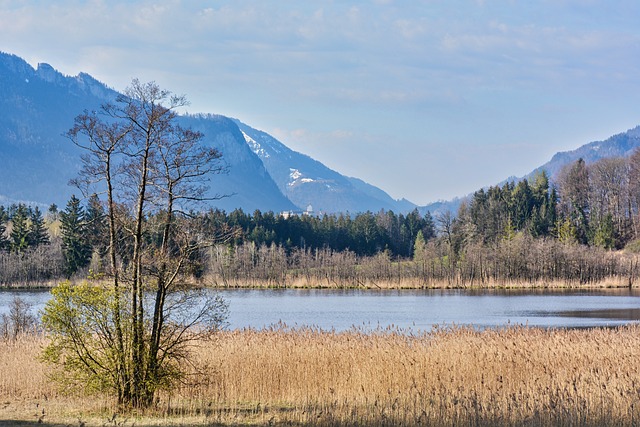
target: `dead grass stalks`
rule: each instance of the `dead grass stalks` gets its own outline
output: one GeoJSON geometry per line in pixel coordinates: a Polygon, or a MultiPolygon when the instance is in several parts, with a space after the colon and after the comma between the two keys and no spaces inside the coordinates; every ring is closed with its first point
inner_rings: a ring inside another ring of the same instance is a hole
{"type": "MultiPolygon", "coordinates": [[[[219,334],[214,341],[201,343],[196,353],[198,370],[180,388],[165,392],[150,415],[157,423],[176,421],[193,425],[213,424],[364,425],[612,425],[636,425],[640,418],[640,327],[630,326],[616,329],[562,330],[519,328],[479,331],[467,328],[443,329],[417,335],[393,330],[366,333],[355,330],[347,332],[325,332],[312,329],[286,329],[230,331],[219,334]]],[[[26,337],[17,341],[0,343],[0,399],[6,402],[66,399],[46,378],[46,367],[36,361],[43,337],[26,337]]],[[[95,410],[97,402],[85,401],[85,405],[95,410]]],[[[103,407],[102,412],[114,411],[112,407],[103,407]]]]}

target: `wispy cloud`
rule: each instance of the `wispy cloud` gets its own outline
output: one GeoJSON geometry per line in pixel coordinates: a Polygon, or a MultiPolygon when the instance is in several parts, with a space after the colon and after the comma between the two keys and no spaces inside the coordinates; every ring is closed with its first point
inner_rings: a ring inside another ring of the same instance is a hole
{"type": "MultiPolygon", "coordinates": [[[[422,147],[434,147],[440,143],[511,144],[517,132],[530,128],[531,138],[543,138],[545,144],[559,144],[559,136],[584,125],[600,133],[603,127],[631,122],[640,85],[640,4],[635,0],[547,0],[536,2],[461,0],[395,0],[343,1],[171,0],[160,2],[149,0],[60,0],[55,2],[0,0],[0,50],[17,54],[32,62],[49,62],[68,75],[85,71],[120,90],[134,77],[157,81],[170,89],[188,95],[196,110],[254,118],[266,128],[299,129],[281,132],[283,143],[293,142],[300,151],[320,151],[318,141],[345,141],[365,152],[374,139],[385,142],[394,137],[395,155],[408,165],[402,169],[434,171],[447,159],[433,159],[422,147]],[[413,150],[427,157],[401,154],[413,150]],[[546,134],[536,128],[549,128],[546,134]]],[[[479,151],[477,157],[489,165],[459,179],[486,181],[484,169],[497,169],[497,161],[479,151]]],[[[428,201],[431,189],[415,185],[407,195],[419,201],[428,201]]],[[[370,176],[390,161],[369,153],[370,176]]],[[[526,158],[532,150],[525,144],[521,150],[526,158]]],[[[400,187],[399,181],[389,176],[390,185],[400,187]]],[[[323,158],[331,163],[331,150],[323,158]]],[[[335,157],[347,154],[337,149],[335,157]]]]}

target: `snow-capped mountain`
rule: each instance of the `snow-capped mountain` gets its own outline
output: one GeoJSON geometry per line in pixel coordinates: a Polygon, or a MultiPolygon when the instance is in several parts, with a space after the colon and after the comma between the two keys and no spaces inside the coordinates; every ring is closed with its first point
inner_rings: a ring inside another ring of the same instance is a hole
{"type": "Polygon", "coordinates": [[[260,158],[282,193],[286,195],[294,204],[301,207],[312,206],[315,212],[345,212],[377,211],[381,209],[390,210],[397,212],[406,212],[416,208],[414,204],[405,200],[395,200],[382,190],[356,178],[347,177],[329,168],[308,156],[290,149],[269,134],[255,129],[241,122],[236,120],[247,144],[256,155],[260,158]]]}
{"type": "MultiPolygon", "coordinates": [[[[11,201],[25,201],[47,204],[55,203],[63,207],[73,193],[79,194],[78,189],[68,185],[69,180],[76,176],[80,166],[80,153],[78,148],[62,135],[73,126],[74,118],[85,110],[94,110],[101,104],[116,97],[118,93],[83,72],[77,76],[64,76],[48,64],[39,64],[36,70],[18,56],[0,53],[0,194],[3,205],[11,201]]],[[[213,206],[228,210],[239,208],[252,212],[256,209],[278,211],[296,209],[295,205],[282,194],[265,169],[261,161],[247,146],[240,131],[233,121],[221,116],[208,116],[196,117],[179,117],[183,124],[202,131],[205,135],[204,143],[213,145],[223,152],[223,159],[229,167],[229,174],[213,176],[210,184],[212,194],[229,195],[215,202],[213,206]]]]}
{"type": "MultiPolygon", "coordinates": [[[[36,69],[17,56],[0,52],[0,204],[23,201],[64,206],[74,192],[78,195],[78,190],[68,185],[69,180],[75,177],[80,167],[80,150],[62,135],[72,127],[74,118],[85,110],[97,109],[99,105],[116,97],[118,93],[84,72],[74,76],[65,76],[47,64],[38,64],[36,69]]],[[[205,134],[204,142],[219,149],[228,168],[228,174],[213,176],[210,185],[212,194],[229,196],[212,202],[212,206],[229,211],[239,207],[250,213],[255,210],[280,212],[304,210],[310,203],[316,212],[358,211],[388,209],[405,211],[414,207],[408,201],[396,202],[381,190],[356,179],[345,177],[309,157],[291,150],[268,134],[256,130],[238,121],[219,115],[180,116],[181,123],[205,134]]]]}

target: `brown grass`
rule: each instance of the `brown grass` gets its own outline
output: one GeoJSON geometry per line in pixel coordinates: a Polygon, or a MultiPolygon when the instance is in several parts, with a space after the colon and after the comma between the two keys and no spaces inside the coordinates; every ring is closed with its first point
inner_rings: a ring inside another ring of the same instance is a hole
{"type": "MultiPolygon", "coordinates": [[[[202,343],[196,352],[198,371],[181,386],[160,396],[155,408],[145,414],[118,415],[123,425],[214,425],[218,424],[362,425],[636,425],[640,419],[640,327],[630,326],[616,329],[550,330],[524,328],[478,331],[470,329],[442,330],[416,336],[392,330],[364,333],[354,331],[339,333],[305,330],[234,331],[221,333],[215,341],[202,343]]],[[[77,425],[81,421],[104,426],[112,411],[117,411],[106,397],[94,398],[64,395],[46,380],[46,368],[36,360],[44,338],[31,338],[0,345],[0,420],[13,419],[37,421],[41,408],[46,410],[45,420],[77,425]]]]}
{"type": "Polygon", "coordinates": [[[630,286],[628,277],[609,277],[601,281],[584,284],[578,281],[556,280],[544,280],[530,281],[514,279],[498,281],[472,282],[454,282],[435,280],[424,281],[418,278],[402,278],[395,280],[367,280],[322,281],[300,277],[277,283],[271,281],[256,279],[228,279],[224,283],[211,278],[204,280],[205,286],[215,289],[235,288],[242,289],[265,289],[280,288],[303,289],[330,289],[399,290],[434,289],[598,289],[621,288],[637,288],[640,284],[637,280],[630,286]]]}

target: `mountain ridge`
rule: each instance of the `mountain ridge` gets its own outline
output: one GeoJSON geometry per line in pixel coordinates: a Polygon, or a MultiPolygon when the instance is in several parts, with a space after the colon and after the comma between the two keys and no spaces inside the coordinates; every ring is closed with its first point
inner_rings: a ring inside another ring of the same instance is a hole
{"type": "Polygon", "coordinates": [[[243,134],[245,139],[254,152],[262,161],[282,192],[295,204],[301,207],[312,205],[315,212],[341,212],[376,211],[381,209],[405,212],[413,209],[417,206],[406,200],[396,200],[380,189],[357,178],[350,178],[335,171],[307,155],[300,153],[289,148],[278,140],[265,132],[258,130],[234,118],[243,134]]]}
{"type": "MultiPolygon", "coordinates": [[[[512,176],[494,185],[500,186],[508,182],[516,182],[526,179],[532,179],[538,172],[545,171],[552,183],[556,180],[561,169],[565,166],[582,158],[588,165],[604,158],[619,157],[629,157],[635,149],[640,148],[640,125],[626,131],[615,134],[606,139],[593,141],[584,144],[575,149],[555,153],[550,160],[523,176],[519,177],[512,176]]],[[[435,202],[419,208],[421,213],[428,211],[433,214],[447,211],[456,214],[461,203],[473,195],[472,193],[467,195],[449,200],[435,202]]]]}
{"type": "MultiPolygon", "coordinates": [[[[73,124],[74,117],[86,110],[97,110],[102,103],[115,100],[119,93],[83,71],[75,76],[65,76],[48,63],[39,63],[35,68],[17,55],[0,52],[0,165],[0,202],[19,201],[63,205],[75,191],[66,183],[77,174],[80,166],[80,150],[62,136],[73,124]]],[[[344,176],[306,155],[293,151],[267,133],[254,129],[238,120],[217,114],[179,115],[179,123],[205,133],[204,143],[220,149],[229,173],[212,177],[210,196],[225,195],[210,205],[228,211],[238,208],[251,212],[257,209],[264,211],[296,211],[304,209],[308,204],[314,204],[323,212],[354,212],[384,209],[403,209],[414,205],[407,201],[395,201],[382,190],[344,176]],[[271,159],[264,158],[252,150],[251,141],[244,138],[250,134],[269,142],[271,159]],[[302,174],[313,174],[313,182],[303,178],[297,182],[286,182],[295,169],[302,174]],[[283,172],[285,164],[292,170],[283,172]]]]}
{"type": "Polygon", "coordinates": [[[614,135],[604,140],[594,141],[585,144],[573,150],[564,151],[554,154],[550,160],[523,177],[524,178],[529,177],[540,171],[545,170],[552,180],[555,178],[564,165],[574,162],[581,158],[588,164],[593,163],[603,158],[616,157],[627,157],[631,155],[634,150],[640,146],[640,125],[626,131],[614,135]]]}
{"type": "MultiPolygon", "coordinates": [[[[83,111],[97,109],[103,102],[115,100],[119,93],[83,71],[75,76],[66,76],[47,63],[39,63],[35,68],[16,55],[0,51],[0,166],[0,205],[16,201],[63,205],[75,190],[66,184],[77,174],[80,166],[78,149],[62,136],[73,124],[73,119],[83,111]]],[[[239,207],[250,213],[257,209],[264,211],[302,211],[310,204],[316,213],[379,211],[383,209],[402,213],[418,208],[421,213],[455,212],[467,196],[418,206],[405,199],[394,199],[381,189],[356,178],[343,175],[305,154],[294,151],[272,136],[236,119],[217,114],[180,115],[180,123],[205,133],[205,142],[219,148],[228,167],[228,174],[213,176],[211,195],[225,195],[211,206],[229,211],[239,207]]],[[[603,140],[590,142],[575,149],[556,153],[549,161],[520,178],[510,177],[502,183],[529,178],[544,169],[553,180],[563,166],[582,157],[588,164],[605,157],[628,156],[640,145],[640,125],[603,140]]]]}

